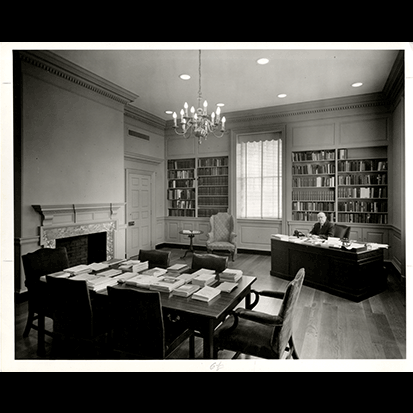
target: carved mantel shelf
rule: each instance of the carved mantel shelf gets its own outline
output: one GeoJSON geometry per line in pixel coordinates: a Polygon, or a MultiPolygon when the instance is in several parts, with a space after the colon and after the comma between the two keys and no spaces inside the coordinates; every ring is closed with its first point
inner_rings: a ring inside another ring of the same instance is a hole
{"type": "Polygon", "coordinates": [[[32,205],[35,211],[39,213],[42,219],[41,226],[59,226],[89,223],[116,219],[116,215],[119,209],[124,206],[124,203],[97,203],[95,204],[73,204],[51,205],[32,205]]]}

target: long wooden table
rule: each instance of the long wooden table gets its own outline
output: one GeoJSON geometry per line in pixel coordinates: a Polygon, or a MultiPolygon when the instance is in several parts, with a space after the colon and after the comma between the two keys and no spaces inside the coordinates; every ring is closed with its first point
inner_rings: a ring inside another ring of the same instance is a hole
{"type": "MultiPolygon", "coordinates": [[[[190,297],[185,298],[166,293],[160,292],[161,300],[161,304],[164,309],[172,310],[179,315],[182,321],[188,324],[189,327],[199,332],[203,339],[203,356],[206,360],[212,358],[213,352],[213,338],[214,330],[244,298],[246,309],[250,304],[251,285],[256,281],[256,277],[242,275],[244,276],[238,282],[238,286],[230,293],[222,292],[216,297],[208,303],[196,300],[190,297]]],[[[99,306],[105,305],[107,294],[107,289],[97,293],[91,292],[92,301],[97,301],[99,306]]],[[[44,328],[38,330],[38,351],[42,352],[44,348],[44,328]]],[[[140,289],[137,287],[131,286],[124,284],[119,284],[115,288],[123,288],[140,289]]],[[[44,325],[44,317],[39,316],[43,321],[38,325],[44,325]]]]}
{"type": "Polygon", "coordinates": [[[304,284],[356,302],[359,302],[380,292],[387,288],[387,275],[383,267],[383,252],[381,248],[358,252],[307,243],[297,243],[275,239],[271,239],[271,275],[291,281],[300,268],[305,268],[305,275],[304,284]]]}

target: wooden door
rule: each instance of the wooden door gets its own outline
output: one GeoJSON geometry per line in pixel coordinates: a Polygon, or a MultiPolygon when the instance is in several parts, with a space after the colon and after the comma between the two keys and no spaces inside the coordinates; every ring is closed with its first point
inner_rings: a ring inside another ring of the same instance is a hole
{"type": "Polygon", "coordinates": [[[151,189],[152,187],[151,176],[142,174],[128,170],[127,173],[127,197],[126,204],[127,221],[128,225],[127,230],[127,258],[138,255],[140,249],[148,249],[152,248],[151,211],[151,189]]]}

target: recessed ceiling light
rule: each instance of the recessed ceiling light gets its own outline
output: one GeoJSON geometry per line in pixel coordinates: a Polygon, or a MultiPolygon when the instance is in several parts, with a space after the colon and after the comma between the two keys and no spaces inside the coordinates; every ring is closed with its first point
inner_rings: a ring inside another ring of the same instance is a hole
{"type": "Polygon", "coordinates": [[[279,93],[278,98],[284,98],[288,95],[286,94],[280,94],[279,93]]]}
{"type": "Polygon", "coordinates": [[[183,80],[188,80],[190,79],[190,75],[186,74],[181,74],[179,77],[183,80]]]}
{"type": "Polygon", "coordinates": [[[363,85],[363,83],[361,82],[355,82],[357,83],[354,83],[350,86],[357,88],[355,87],[359,87],[363,85]]]}
{"type": "Polygon", "coordinates": [[[261,65],[265,65],[265,64],[269,63],[269,59],[265,58],[261,58],[257,60],[257,63],[261,65]]]}
{"type": "Polygon", "coordinates": [[[173,112],[170,110],[166,110],[165,113],[169,115],[171,115],[173,112]]]}

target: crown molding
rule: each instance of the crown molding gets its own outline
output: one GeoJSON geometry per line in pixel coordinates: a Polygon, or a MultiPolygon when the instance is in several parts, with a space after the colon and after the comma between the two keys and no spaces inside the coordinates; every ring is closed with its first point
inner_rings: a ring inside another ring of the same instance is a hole
{"type": "Polygon", "coordinates": [[[160,129],[165,130],[167,123],[165,120],[159,117],[130,104],[125,105],[124,115],[129,117],[160,129]]]}
{"type": "Polygon", "coordinates": [[[387,80],[383,90],[384,95],[393,103],[402,91],[404,87],[404,79],[405,75],[404,68],[404,50],[400,50],[396,58],[387,80]]]}
{"type": "Polygon", "coordinates": [[[133,101],[139,96],[89,71],[49,51],[41,51],[19,51],[19,55],[21,60],[37,67],[66,80],[120,103],[124,105],[133,101]]]}

